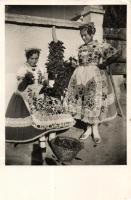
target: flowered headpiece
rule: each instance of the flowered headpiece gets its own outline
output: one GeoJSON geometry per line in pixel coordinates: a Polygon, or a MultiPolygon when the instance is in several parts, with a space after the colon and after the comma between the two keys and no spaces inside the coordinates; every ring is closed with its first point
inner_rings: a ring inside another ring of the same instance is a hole
{"type": "Polygon", "coordinates": [[[93,34],[94,35],[96,31],[96,29],[94,23],[95,22],[88,22],[90,23],[80,25],[79,29],[80,27],[80,31],[85,30],[86,30],[89,35],[93,34]]]}
{"type": "Polygon", "coordinates": [[[33,47],[34,48],[27,48],[25,49],[25,53],[27,53],[33,50],[38,51],[40,54],[41,49],[33,47]]]}

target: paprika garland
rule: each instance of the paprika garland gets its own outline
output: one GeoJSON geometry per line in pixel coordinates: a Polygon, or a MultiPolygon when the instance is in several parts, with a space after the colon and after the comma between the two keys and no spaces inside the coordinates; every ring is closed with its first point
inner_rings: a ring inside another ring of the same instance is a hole
{"type": "Polygon", "coordinates": [[[64,95],[64,91],[68,86],[69,81],[72,74],[74,70],[74,68],[72,67],[70,62],[66,61],[64,61],[64,49],[66,49],[63,44],[63,42],[58,40],[58,42],[55,42],[53,41],[49,43],[49,49],[48,62],[46,64],[47,69],[48,77],[50,80],[54,80],[55,82],[53,88],[54,86],[55,95],[59,98],[64,95]]]}

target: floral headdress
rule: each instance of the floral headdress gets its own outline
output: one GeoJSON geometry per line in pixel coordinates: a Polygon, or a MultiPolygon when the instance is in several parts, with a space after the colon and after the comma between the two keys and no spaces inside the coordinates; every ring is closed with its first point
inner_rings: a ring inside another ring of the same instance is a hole
{"type": "Polygon", "coordinates": [[[96,30],[94,23],[95,22],[91,22],[84,24],[80,25],[79,29],[80,27],[80,31],[85,30],[87,31],[89,35],[94,34],[95,34],[96,30]]]}
{"type": "Polygon", "coordinates": [[[35,50],[39,52],[40,54],[41,49],[34,47],[30,48],[26,48],[25,50],[25,53],[27,53],[33,50],[35,50]]]}

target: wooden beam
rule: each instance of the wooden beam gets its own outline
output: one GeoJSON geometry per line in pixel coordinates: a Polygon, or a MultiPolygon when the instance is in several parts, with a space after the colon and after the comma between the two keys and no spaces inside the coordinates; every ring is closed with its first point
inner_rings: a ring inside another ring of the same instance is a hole
{"type": "Polygon", "coordinates": [[[23,24],[35,25],[38,26],[36,25],[43,26],[52,26],[54,25],[58,27],[72,28],[79,29],[79,27],[81,23],[79,22],[67,20],[59,19],[50,18],[40,17],[24,15],[14,14],[6,14],[5,17],[5,21],[6,23],[23,24]]]}

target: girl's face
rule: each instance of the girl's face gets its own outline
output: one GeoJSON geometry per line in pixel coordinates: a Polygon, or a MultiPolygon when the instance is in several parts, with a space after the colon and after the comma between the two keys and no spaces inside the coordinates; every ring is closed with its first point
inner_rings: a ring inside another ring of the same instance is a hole
{"type": "Polygon", "coordinates": [[[32,57],[31,55],[27,61],[30,66],[35,67],[38,61],[39,57],[40,56],[36,53],[34,53],[33,55],[32,53],[32,57]]]}
{"type": "Polygon", "coordinates": [[[89,35],[87,32],[87,30],[82,30],[80,31],[81,37],[85,43],[86,44],[87,44],[93,40],[93,35],[89,35]]]}

